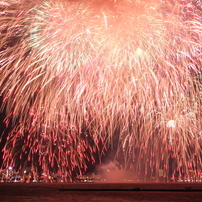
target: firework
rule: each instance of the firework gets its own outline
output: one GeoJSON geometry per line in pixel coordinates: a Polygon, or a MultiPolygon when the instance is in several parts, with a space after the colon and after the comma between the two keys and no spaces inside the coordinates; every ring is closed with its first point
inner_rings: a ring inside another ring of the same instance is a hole
{"type": "Polygon", "coordinates": [[[69,1],[37,0],[39,1],[12,1],[1,1],[1,13],[0,17],[1,31],[0,74],[0,91],[3,97],[2,108],[8,114],[4,121],[11,130],[7,137],[7,141],[3,150],[4,154],[4,166],[21,166],[30,161],[33,167],[38,163],[47,174],[52,168],[59,171],[69,179],[75,170],[81,172],[86,169],[86,161],[95,162],[93,153],[98,152],[101,156],[109,145],[117,143],[117,156],[124,155],[124,168],[132,167],[138,174],[144,168],[144,176],[148,175],[148,170],[152,170],[149,175],[157,177],[159,169],[163,170],[164,176],[168,175],[168,166],[172,167],[172,173],[181,176],[191,168],[196,171],[201,169],[201,104],[201,94],[202,30],[200,14],[200,9],[191,1],[181,1],[172,2],[156,0],[146,1],[111,1],[103,3],[99,1],[69,1]],[[172,158],[172,166],[168,161],[172,158]]]}

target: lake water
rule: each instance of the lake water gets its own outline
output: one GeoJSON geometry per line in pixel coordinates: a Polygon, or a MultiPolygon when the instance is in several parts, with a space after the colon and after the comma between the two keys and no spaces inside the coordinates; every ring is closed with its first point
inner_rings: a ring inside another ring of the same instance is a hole
{"type": "Polygon", "coordinates": [[[116,202],[126,202],[130,201],[143,202],[155,201],[160,202],[172,202],[176,201],[183,202],[202,202],[202,191],[193,192],[196,190],[202,190],[202,183],[71,183],[57,184],[29,183],[30,184],[22,183],[0,183],[0,202],[40,202],[53,201],[59,202],[63,201],[74,202],[116,202]],[[136,189],[138,188],[143,191],[133,191],[130,189],[136,189]],[[144,191],[145,189],[150,191],[144,191]]]}

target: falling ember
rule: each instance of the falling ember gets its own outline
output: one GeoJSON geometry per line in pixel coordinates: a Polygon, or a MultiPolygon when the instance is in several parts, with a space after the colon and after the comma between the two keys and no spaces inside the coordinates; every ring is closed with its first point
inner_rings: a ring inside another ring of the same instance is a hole
{"type": "Polygon", "coordinates": [[[0,0],[0,30],[1,34],[0,49],[0,91],[3,101],[0,108],[6,112],[5,123],[10,130],[3,151],[3,167],[10,166],[22,166],[28,164],[34,167],[38,164],[47,174],[52,170],[59,172],[66,176],[66,180],[70,179],[74,171],[79,174],[87,168],[86,161],[95,162],[94,153],[103,154],[113,142],[118,142],[117,149],[117,159],[119,154],[123,154],[125,160],[123,165],[125,169],[132,167],[136,173],[158,177],[160,169],[163,176],[168,176],[169,166],[180,176],[185,175],[191,169],[197,169],[190,161],[194,153],[198,170],[202,169],[201,116],[202,74],[201,70],[202,62],[202,29],[201,6],[195,1],[187,0],[183,1],[141,0],[113,0],[109,1],[91,0],[41,0],[31,1],[20,0],[16,1],[0,0]]]}

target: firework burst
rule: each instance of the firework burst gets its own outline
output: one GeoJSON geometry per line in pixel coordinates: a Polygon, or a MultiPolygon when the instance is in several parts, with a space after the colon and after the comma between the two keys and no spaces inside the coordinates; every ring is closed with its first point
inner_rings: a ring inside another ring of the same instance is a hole
{"type": "Polygon", "coordinates": [[[130,167],[139,173],[143,170],[145,177],[150,170],[150,176],[157,176],[159,168],[163,170],[165,177],[168,173],[168,166],[172,167],[172,173],[181,176],[191,168],[200,171],[201,159],[201,92],[202,32],[200,8],[190,1],[180,1],[172,2],[156,0],[144,1],[110,1],[106,3],[99,1],[72,1],[68,0],[64,1],[42,0],[26,2],[22,1],[1,1],[1,12],[0,17],[1,31],[0,72],[1,76],[0,89],[3,98],[2,109],[6,110],[7,116],[4,122],[12,129],[7,138],[7,142],[3,150],[4,154],[4,166],[17,165],[22,167],[26,161],[31,162],[34,167],[37,161],[44,171],[48,172],[53,168],[70,178],[74,170],[81,171],[86,169],[86,161],[95,162],[93,153],[97,152],[101,155],[109,144],[112,144],[114,139],[118,139],[117,155],[123,154],[125,160],[124,164],[125,168],[130,167]],[[169,158],[173,159],[170,166],[169,158]]]}

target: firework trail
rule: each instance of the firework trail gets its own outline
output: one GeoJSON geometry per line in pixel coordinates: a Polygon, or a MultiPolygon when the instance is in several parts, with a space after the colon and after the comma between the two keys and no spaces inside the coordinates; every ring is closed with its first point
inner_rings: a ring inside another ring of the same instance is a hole
{"type": "Polygon", "coordinates": [[[92,1],[84,0],[73,1],[69,0],[64,1],[60,0],[12,1],[5,0],[0,2],[0,29],[1,33],[0,50],[0,91],[3,98],[2,109],[6,111],[7,116],[4,121],[7,126],[13,130],[8,134],[6,144],[3,150],[4,154],[4,167],[13,165],[22,167],[27,162],[31,162],[33,167],[38,163],[47,174],[52,168],[71,178],[73,171],[81,172],[87,168],[86,161],[95,162],[93,153],[98,152],[101,156],[109,145],[117,142],[117,157],[122,154],[125,159],[124,167],[133,169],[138,173],[142,172],[146,175],[158,176],[158,170],[162,169],[166,177],[171,166],[173,177],[176,173],[181,177],[192,168],[197,176],[202,164],[201,142],[202,138],[201,117],[201,92],[202,34],[201,13],[199,1],[168,1],[152,0],[148,1],[126,0],[104,2],[96,0],[92,1]],[[172,166],[168,161],[172,158],[172,166]]]}

